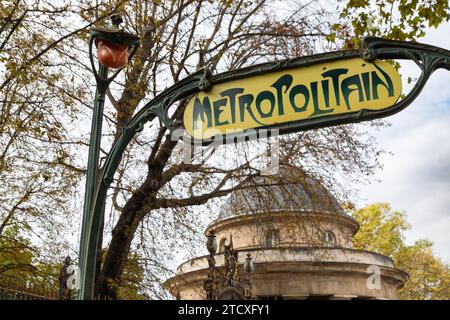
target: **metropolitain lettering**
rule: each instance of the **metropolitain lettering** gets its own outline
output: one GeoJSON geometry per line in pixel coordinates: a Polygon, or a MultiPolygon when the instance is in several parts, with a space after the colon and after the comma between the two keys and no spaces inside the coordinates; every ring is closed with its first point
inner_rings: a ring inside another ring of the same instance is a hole
{"type": "Polygon", "coordinates": [[[226,125],[244,123],[252,120],[261,126],[273,124],[268,120],[274,116],[283,116],[286,112],[304,113],[307,118],[330,114],[334,112],[336,108],[344,108],[350,112],[354,110],[359,110],[358,104],[368,101],[378,100],[381,96],[394,97],[394,84],[388,73],[374,63],[376,70],[351,74],[348,68],[334,68],[321,72],[319,80],[302,83],[294,81],[294,77],[288,72],[280,77],[268,87],[256,94],[249,93],[242,87],[234,87],[221,91],[219,99],[211,100],[209,96],[195,98],[192,110],[192,127],[195,131],[200,123],[205,123],[207,128],[217,128],[226,125]],[[356,99],[351,99],[351,95],[356,95],[356,99]]]}

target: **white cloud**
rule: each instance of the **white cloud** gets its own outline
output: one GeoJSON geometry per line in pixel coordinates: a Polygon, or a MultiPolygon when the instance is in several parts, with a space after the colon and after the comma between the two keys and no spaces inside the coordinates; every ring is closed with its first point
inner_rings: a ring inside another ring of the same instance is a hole
{"type": "MultiPolygon", "coordinates": [[[[435,252],[446,260],[450,261],[450,196],[450,72],[443,69],[434,73],[421,94],[413,104],[406,109],[388,119],[392,126],[375,134],[382,148],[393,153],[393,155],[386,154],[380,159],[385,168],[376,174],[375,178],[382,180],[363,187],[360,194],[361,198],[360,205],[378,201],[388,201],[395,210],[405,210],[412,228],[407,235],[408,243],[425,238],[435,242],[435,252]]],[[[431,30],[426,38],[422,42],[450,49],[450,42],[447,37],[450,32],[450,24],[448,23],[435,30],[431,30]]]]}

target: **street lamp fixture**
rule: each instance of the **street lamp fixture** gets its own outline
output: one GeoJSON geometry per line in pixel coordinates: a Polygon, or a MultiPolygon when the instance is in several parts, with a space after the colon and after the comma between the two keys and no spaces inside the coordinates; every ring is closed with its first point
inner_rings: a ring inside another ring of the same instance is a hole
{"type": "Polygon", "coordinates": [[[253,272],[254,266],[252,258],[250,253],[248,253],[246,258],[245,267],[245,271],[249,274],[251,274],[253,272]]]}
{"type": "Polygon", "coordinates": [[[98,60],[101,64],[110,68],[119,69],[124,67],[128,63],[128,59],[135,53],[139,43],[139,37],[119,29],[119,24],[123,21],[121,17],[117,15],[113,15],[111,19],[113,22],[114,27],[108,28],[94,28],[90,31],[92,39],[94,40],[98,51],[98,60]],[[132,48],[131,54],[128,52],[131,46],[132,48]]]}
{"type": "Polygon", "coordinates": [[[252,274],[254,269],[254,265],[251,253],[247,253],[247,255],[245,263],[244,268],[247,274],[247,280],[246,278],[247,286],[245,289],[245,298],[248,299],[253,299],[253,295],[252,274]]]}
{"type": "Polygon", "coordinates": [[[128,62],[136,52],[139,46],[140,38],[119,28],[119,26],[123,21],[120,15],[115,14],[110,16],[114,26],[106,28],[92,28],[90,31],[91,38],[89,44],[89,56],[98,87],[108,86],[111,81],[116,77],[121,70],[128,62]],[[100,62],[99,72],[96,70],[93,56],[93,43],[97,48],[97,57],[99,64],[100,62]],[[111,77],[107,78],[107,68],[118,69],[111,77]]]}
{"type": "Polygon", "coordinates": [[[211,231],[210,231],[207,237],[207,249],[212,257],[213,257],[217,250],[217,242],[215,234],[211,231]]]}
{"type": "Polygon", "coordinates": [[[140,37],[121,30],[119,26],[123,21],[119,14],[114,14],[110,16],[113,26],[109,28],[92,28],[90,31],[91,38],[89,44],[89,58],[96,81],[97,86],[93,111],[90,138],[86,179],[86,183],[80,246],[80,254],[79,258],[81,287],[78,293],[78,299],[94,299],[95,263],[97,256],[97,246],[99,235],[100,218],[94,215],[103,214],[103,207],[97,214],[93,207],[93,200],[100,183],[99,178],[100,171],[99,162],[99,154],[100,150],[103,112],[106,91],[109,85],[136,52],[139,46],[140,37]],[[97,56],[99,64],[98,71],[95,65],[94,59],[93,48],[94,42],[98,51],[97,56]],[[116,69],[114,73],[108,77],[108,68],[116,69]]]}

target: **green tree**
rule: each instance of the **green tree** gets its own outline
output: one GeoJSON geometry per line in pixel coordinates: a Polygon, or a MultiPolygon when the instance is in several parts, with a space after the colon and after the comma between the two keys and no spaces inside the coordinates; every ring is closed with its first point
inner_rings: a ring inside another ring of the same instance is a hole
{"type": "Polygon", "coordinates": [[[333,25],[332,39],[338,38],[345,41],[347,47],[352,47],[358,44],[359,40],[362,36],[378,36],[390,39],[406,41],[407,40],[415,40],[424,36],[426,28],[437,28],[440,24],[449,20],[450,16],[450,10],[449,1],[445,0],[385,0],[381,1],[359,0],[350,0],[346,1],[340,0],[340,18],[338,22],[333,25]]]}
{"type": "Polygon", "coordinates": [[[404,232],[410,227],[406,220],[405,214],[401,212],[392,210],[389,204],[385,203],[375,203],[353,212],[353,217],[360,223],[360,229],[354,238],[354,248],[377,252],[381,254],[386,255],[393,259],[396,268],[400,269],[409,273],[410,278],[402,289],[399,290],[398,295],[399,299],[450,299],[450,267],[432,252],[432,248],[433,244],[426,240],[420,240],[411,245],[406,245],[404,237],[404,232]]]}
{"type": "Polygon", "coordinates": [[[38,247],[37,249],[26,236],[27,229],[16,224],[5,228],[0,236],[0,286],[7,289],[12,289],[37,295],[56,298],[58,293],[59,285],[58,275],[62,267],[62,261],[50,262],[43,260],[38,247]]]}
{"type": "Polygon", "coordinates": [[[0,282],[13,282],[22,281],[26,282],[30,275],[36,270],[32,263],[35,254],[35,250],[31,245],[29,240],[24,238],[20,233],[20,228],[17,226],[6,228],[0,238],[0,282]]]}

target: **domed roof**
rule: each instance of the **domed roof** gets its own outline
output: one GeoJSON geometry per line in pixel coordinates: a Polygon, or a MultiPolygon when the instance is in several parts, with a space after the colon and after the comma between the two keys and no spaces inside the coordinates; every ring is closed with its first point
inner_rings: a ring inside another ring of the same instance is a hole
{"type": "Polygon", "coordinates": [[[247,188],[233,192],[222,208],[221,212],[218,218],[223,219],[234,216],[261,213],[273,213],[282,211],[313,212],[323,212],[341,214],[346,215],[344,211],[336,199],[324,185],[314,178],[308,175],[302,170],[298,168],[288,167],[281,167],[277,176],[273,177],[258,177],[255,182],[259,186],[251,186],[247,188]]]}

